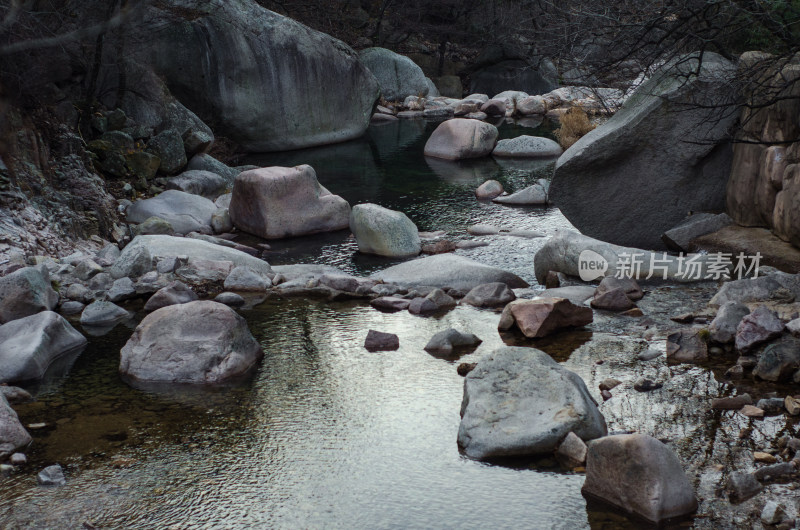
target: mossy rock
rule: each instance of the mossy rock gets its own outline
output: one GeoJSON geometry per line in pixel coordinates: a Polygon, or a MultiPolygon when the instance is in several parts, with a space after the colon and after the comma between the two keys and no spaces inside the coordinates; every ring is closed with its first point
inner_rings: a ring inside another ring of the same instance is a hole
{"type": "Polygon", "coordinates": [[[157,156],[144,151],[135,151],[126,155],[126,160],[127,166],[130,170],[131,174],[138,179],[144,178],[146,180],[152,180],[156,175],[162,160],[157,156]]]}

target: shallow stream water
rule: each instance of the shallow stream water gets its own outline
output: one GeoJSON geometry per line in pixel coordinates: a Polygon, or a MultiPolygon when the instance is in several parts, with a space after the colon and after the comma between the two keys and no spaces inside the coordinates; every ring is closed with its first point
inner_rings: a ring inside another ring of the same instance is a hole
{"type": "MultiPolygon", "coordinates": [[[[45,427],[31,431],[30,464],[0,483],[0,527],[76,528],[87,522],[98,528],[620,528],[638,526],[624,517],[586,502],[580,493],[584,475],[563,471],[551,460],[522,460],[493,464],[474,462],[460,455],[456,442],[463,381],[456,373],[457,362],[474,361],[504,343],[538,346],[581,376],[599,403],[612,431],[642,431],[668,442],[678,451],[702,500],[696,526],[715,527],[734,526],[733,516],[717,492],[727,466],[747,467],[747,452],[770,443],[779,433],[797,433],[797,425],[779,415],[759,422],[749,440],[738,439],[739,429],[754,423],[736,414],[709,410],[708,399],[735,391],[721,376],[730,358],[705,366],[668,366],[662,358],[645,364],[634,355],[647,347],[663,348],[663,336],[671,315],[704,306],[716,286],[673,287],[656,285],[640,304],[648,318],[639,320],[598,312],[593,326],[537,342],[497,332],[498,313],[461,306],[440,318],[422,318],[403,312],[386,315],[358,302],[336,303],[271,299],[244,314],[267,356],[251,380],[235,387],[205,390],[182,388],[156,392],[132,389],[118,378],[119,350],[132,332],[124,326],[92,341],[66,374],[41,386],[36,401],[16,407],[24,424],[45,423],[45,427]],[[477,350],[458,358],[436,358],[421,349],[433,334],[448,327],[471,331],[484,341],[477,350]],[[397,352],[368,353],[362,343],[369,328],[399,334],[401,346],[397,352]],[[35,471],[56,462],[65,467],[68,486],[53,489],[36,486],[35,471]],[[596,383],[612,375],[626,382],[603,404],[596,383]],[[647,393],[634,392],[632,382],[642,374],[666,383],[663,389],[647,393]],[[648,328],[655,333],[650,344],[642,338],[648,328]]],[[[422,230],[445,230],[452,239],[467,238],[466,226],[480,221],[551,234],[570,225],[555,208],[510,208],[474,200],[473,189],[487,178],[496,178],[513,191],[549,174],[547,164],[500,164],[490,159],[470,164],[426,162],[421,150],[434,125],[417,120],[373,127],[364,139],[342,145],[261,157],[253,163],[276,165],[312,164],[324,186],[355,204],[369,201],[406,212],[422,230]]],[[[348,232],[275,242],[270,263],[324,262],[361,275],[385,267],[392,262],[358,256],[348,232]]],[[[489,246],[459,253],[513,271],[533,284],[533,255],[545,240],[488,236],[489,246]]],[[[550,129],[503,125],[501,135],[548,134],[550,129]]],[[[792,498],[793,490],[782,484],[778,493],[792,498]]]]}

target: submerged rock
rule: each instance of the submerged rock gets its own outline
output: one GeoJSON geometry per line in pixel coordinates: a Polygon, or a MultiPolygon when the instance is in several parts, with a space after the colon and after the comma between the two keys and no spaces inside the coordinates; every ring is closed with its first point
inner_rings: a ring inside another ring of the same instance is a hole
{"type": "Polygon", "coordinates": [[[59,358],[83,347],[87,342],[84,336],[76,330],[61,316],[55,312],[45,311],[0,326],[0,383],[23,382],[41,379],[51,364],[59,358]]]}
{"type": "Polygon", "coordinates": [[[752,473],[734,472],[730,474],[726,483],[726,489],[729,495],[729,499],[734,503],[743,502],[753,497],[762,491],[763,487],[752,473]]]}
{"type": "Polygon", "coordinates": [[[121,351],[119,371],[122,375],[135,381],[144,382],[207,384],[221,383],[247,374],[263,356],[262,349],[250,332],[244,319],[228,306],[213,301],[195,301],[184,304],[168,306],[157,310],[144,318],[121,351]]]}
{"type": "Polygon", "coordinates": [[[274,239],[339,230],[348,227],[350,222],[350,205],[340,196],[332,194],[319,184],[315,171],[311,166],[303,165],[291,168],[272,167],[246,171],[236,176],[229,212],[233,224],[241,230],[266,239],[274,239]]]}
{"type": "Polygon", "coordinates": [[[406,287],[423,285],[445,289],[453,288],[466,291],[485,283],[499,282],[507,284],[511,288],[529,287],[527,283],[515,274],[496,268],[476,262],[465,257],[452,254],[439,254],[409,261],[373,274],[371,278],[385,282],[406,287]]]}
{"type": "Polygon", "coordinates": [[[607,431],[605,421],[581,378],[574,373],[564,368],[543,352],[532,348],[502,347],[478,363],[477,367],[466,376],[458,437],[458,442],[468,457],[483,460],[504,456],[548,454],[554,450],[568,433],[572,432],[583,440],[591,440],[605,435],[607,431]]]}
{"type": "Polygon", "coordinates": [[[363,253],[391,257],[405,257],[419,255],[421,248],[421,243],[417,227],[404,213],[387,209],[375,204],[359,204],[352,208],[349,223],[350,228],[357,240],[359,251],[363,253]]]}
{"type": "Polygon", "coordinates": [[[693,489],[676,454],[667,446],[653,437],[641,434],[610,436],[589,442],[586,466],[586,480],[582,489],[584,495],[598,499],[656,524],[664,520],[694,513],[698,505],[693,489]]]}
{"type": "Polygon", "coordinates": [[[66,485],[66,479],[61,466],[57,464],[44,468],[37,476],[37,484],[44,486],[62,486],[66,485]]]}

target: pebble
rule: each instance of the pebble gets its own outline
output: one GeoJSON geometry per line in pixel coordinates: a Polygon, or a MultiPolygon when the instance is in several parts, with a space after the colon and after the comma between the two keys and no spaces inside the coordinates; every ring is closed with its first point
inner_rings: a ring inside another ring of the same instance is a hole
{"type": "Polygon", "coordinates": [[[602,390],[611,390],[617,386],[621,384],[621,381],[613,378],[607,378],[599,383],[599,388],[602,392],[602,390]]]}
{"type": "Polygon", "coordinates": [[[38,484],[44,486],[62,486],[66,484],[66,480],[64,476],[63,471],[60,465],[56,464],[46,468],[39,472],[37,479],[38,484]]]}
{"type": "Polygon", "coordinates": [[[470,373],[477,365],[477,363],[469,363],[465,362],[458,365],[457,370],[458,375],[464,377],[470,373]]]}
{"type": "Polygon", "coordinates": [[[777,463],[778,459],[775,456],[765,452],[754,452],[754,461],[762,463],[771,464],[777,463]]]}
{"type": "Polygon", "coordinates": [[[712,399],[711,404],[712,409],[719,410],[740,410],[746,405],[753,405],[753,398],[748,394],[742,394],[737,396],[712,399]]]}
{"type": "Polygon", "coordinates": [[[646,378],[639,378],[634,384],[634,389],[640,392],[646,392],[658,389],[663,387],[662,383],[658,383],[646,378]]]}
{"type": "Polygon", "coordinates": [[[23,465],[27,463],[27,458],[25,454],[21,453],[13,453],[10,458],[10,463],[15,466],[19,466],[23,465]]]}
{"type": "Polygon", "coordinates": [[[797,473],[797,469],[789,462],[781,462],[756,469],[753,474],[758,481],[763,482],[768,482],[780,478],[793,475],[797,473]]]}
{"type": "Polygon", "coordinates": [[[606,390],[602,390],[601,393],[601,395],[604,401],[607,401],[613,397],[610,391],[606,390]]]}
{"type": "Polygon", "coordinates": [[[782,522],[786,515],[784,507],[775,501],[768,501],[762,510],[761,515],[761,523],[768,526],[771,525],[776,525],[781,522],[782,522]]]}
{"type": "Polygon", "coordinates": [[[741,414],[747,417],[763,419],[765,413],[764,410],[752,405],[745,405],[740,411],[741,414]]]}
{"type": "Polygon", "coordinates": [[[791,396],[787,396],[784,401],[784,405],[789,415],[795,416],[800,414],[800,399],[791,396]]]}
{"type": "Polygon", "coordinates": [[[728,478],[726,486],[731,502],[743,502],[753,497],[763,490],[763,486],[756,480],[755,476],[749,473],[739,472],[733,472],[728,478]]]}

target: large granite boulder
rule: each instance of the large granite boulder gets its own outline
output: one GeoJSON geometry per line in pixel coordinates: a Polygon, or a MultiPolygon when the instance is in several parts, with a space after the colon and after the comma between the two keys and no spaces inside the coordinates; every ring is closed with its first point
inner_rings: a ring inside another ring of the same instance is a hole
{"type": "Polygon", "coordinates": [[[156,310],[144,318],[121,351],[119,371],[123,376],[137,382],[157,383],[217,384],[246,375],[264,355],[262,349],[250,332],[244,319],[228,306],[212,301],[195,301],[184,304],[173,305],[156,310]]]}
{"type": "Polygon", "coordinates": [[[421,245],[417,227],[404,213],[387,209],[375,204],[366,203],[353,206],[350,218],[350,228],[356,238],[360,252],[390,257],[400,257],[415,256],[420,253],[421,245]]]}
{"type": "Polygon", "coordinates": [[[667,446],[653,437],[642,434],[625,434],[605,437],[588,443],[586,467],[586,478],[582,491],[584,495],[607,503],[640,517],[653,524],[657,524],[664,520],[691,514],[697,509],[698,504],[692,487],[676,454],[667,446]]]}
{"type": "Polygon", "coordinates": [[[184,234],[197,231],[202,232],[211,232],[211,218],[218,209],[212,201],[199,195],[172,189],[163,192],[155,197],[134,202],[126,211],[127,220],[133,223],[142,223],[152,217],[157,217],[168,222],[176,232],[184,234]]]}
{"type": "Polygon", "coordinates": [[[495,126],[474,119],[453,119],[441,123],[428,139],[424,149],[425,156],[450,160],[457,160],[482,157],[490,154],[494,149],[499,132],[495,126]]]}
{"type": "Polygon", "coordinates": [[[468,258],[448,253],[430,256],[405,262],[388,268],[373,274],[371,278],[388,283],[406,287],[425,286],[447,289],[454,288],[465,292],[479,285],[496,282],[504,283],[511,288],[519,288],[529,286],[526,282],[516,275],[507,271],[479,263],[468,258]]]}
{"type": "Polygon", "coordinates": [[[48,270],[43,267],[26,267],[0,278],[0,324],[35,314],[39,312],[52,310],[58,302],[59,296],[53,289],[51,285],[48,270]]]}
{"type": "Polygon", "coordinates": [[[350,221],[350,205],[338,195],[334,195],[319,184],[314,169],[306,164],[292,168],[276,167],[264,168],[242,172],[235,179],[229,211],[234,225],[239,229],[266,239],[275,239],[337,230],[348,228],[350,221]]]}
{"type": "Polygon", "coordinates": [[[167,3],[155,3],[146,11],[143,27],[148,28],[152,65],[178,99],[208,123],[213,123],[218,134],[234,141],[250,151],[280,151],[350,140],[362,135],[368,126],[373,104],[379,96],[378,83],[351,48],[340,41],[266,9],[251,0],[179,0],[167,3]]]}
{"type": "Polygon", "coordinates": [[[0,459],[3,460],[10,455],[17,449],[27,445],[32,441],[32,438],[20,422],[17,414],[11,407],[3,394],[0,392],[0,459]]]}
{"type": "Polygon", "coordinates": [[[547,454],[553,452],[567,434],[572,432],[585,441],[606,435],[607,429],[605,421],[582,379],[574,373],[564,368],[545,353],[532,348],[502,347],[478,363],[477,367],[466,376],[458,437],[458,442],[468,457],[483,460],[506,456],[547,454]]]}
{"type": "Polygon", "coordinates": [[[548,138],[524,135],[509,139],[500,140],[492,153],[493,156],[506,157],[530,158],[547,157],[555,157],[561,155],[563,150],[558,143],[548,138]]]}
{"type": "Polygon", "coordinates": [[[134,278],[155,270],[158,262],[179,257],[191,258],[209,261],[225,261],[230,262],[235,266],[245,266],[265,275],[272,275],[272,269],[267,262],[235,249],[192,238],[182,238],[164,235],[138,236],[126,246],[110,271],[111,275],[115,278],[129,277],[134,278]]]}
{"type": "Polygon", "coordinates": [[[376,78],[383,98],[389,101],[402,101],[409,96],[425,96],[429,94],[430,88],[422,69],[409,58],[384,48],[375,47],[365,49],[359,52],[359,57],[361,61],[376,78]]]}
{"type": "Polygon", "coordinates": [[[557,162],[550,192],[552,200],[576,228],[586,235],[616,244],[655,249],[663,248],[662,234],[676,225],[691,211],[720,211],[724,209],[725,190],[731,165],[732,152],[730,137],[737,118],[730,108],[736,97],[733,80],[735,73],[734,65],[717,54],[706,52],[700,66],[697,54],[682,56],[668,63],[641,85],[610,120],[587,134],[566,151],[557,162]]]}
{"type": "Polygon", "coordinates": [[[45,311],[30,316],[15,320],[0,326],[0,383],[28,382],[37,380],[42,378],[51,364],[63,356],[77,351],[87,343],[86,338],[76,330],[60,314],[50,311],[45,311]]]}

